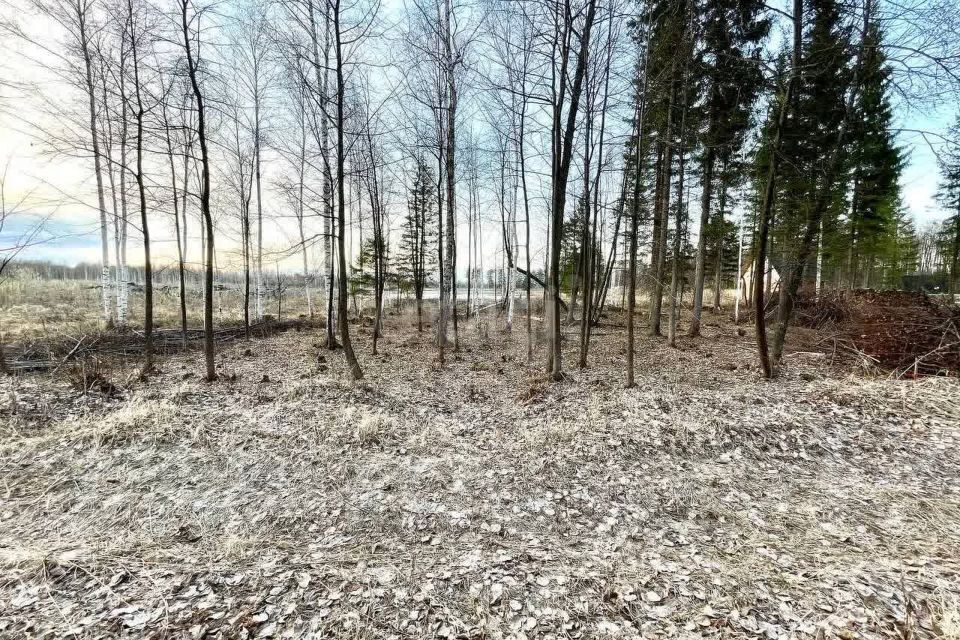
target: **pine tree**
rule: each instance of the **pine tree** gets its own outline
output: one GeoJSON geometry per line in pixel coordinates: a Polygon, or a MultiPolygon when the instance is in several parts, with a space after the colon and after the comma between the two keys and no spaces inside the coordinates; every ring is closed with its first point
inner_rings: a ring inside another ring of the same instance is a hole
{"type": "MultiPolygon", "coordinates": [[[[706,101],[703,107],[705,127],[701,135],[703,150],[700,164],[702,189],[700,227],[694,287],[693,320],[689,329],[690,335],[699,335],[703,293],[707,265],[706,252],[715,182],[719,181],[719,189],[725,192],[738,177],[733,160],[743,145],[751,124],[751,114],[763,83],[759,60],[761,45],[769,30],[769,20],[764,17],[765,6],[763,0],[707,0],[703,7],[704,48],[697,67],[705,85],[706,101]],[[715,170],[718,164],[725,169],[717,176],[715,170]]],[[[722,246],[722,237],[711,238],[715,253],[722,246]]],[[[723,229],[722,220],[715,227],[723,229]]]]}
{"type": "Polygon", "coordinates": [[[429,274],[436,265],[435,253],[427,249],[436,233],[435,199],[436,197],[435,180],[429,167],[421,158],[417,158],[413,174],[413,179],[408,191],[408,206],[401,233],[397,262],[395,266],[398,278],[413,290],[417,305],[418,323],[418,332],[423,330],[423,296],[429,274]]]}
{"type": "MultiPolygon", "coordinates": [[[[821,190],[826,189],[829,196],[828,205],[823,217],[823,227],[826,263],[833,256],[832,230],[839,228],[839,221],[846,208],[843,175],[830,185],[823,184],[823,163],[825,150],[833,149],[836,145],[839,128],[844,116],[845,95],[849,85],[851,56],[846,29],[836,0],[812,0],[806,4],[805,30],[803,35],[802,64],[793,107],[784,126],[782,156],[790,161],[782,163],[771,236],[770,262],[781,275],[789,272],[797,263],[798,240],[821,190]]],[[[763,168],[767,166],[769,145],[762,144],[756,158],[756,186],[763,188],[763,168]]],[[[768,136],[776,115],[771,111],[762,134],[768,136]]],[[[786,64],[782,56],[779,64],[786,64]]]]}
{"type": "Polygon", "coordinates": [[[949,292],[955,295],[960,289],[960,115],[954,125],[950,127],[949,132],[952,141],[942,153],[940,159],[941,181],[937,195],[938,202],[949,212],[947,217],[940,226],[938,237],[939,250],[948,273],[949,292]]]}
{"type": "Polygon", "coordinates": [[[882,36],[875,26],[866,39],[859,104],[851,128],[850,162],[852,185],[850,212],[846,224],[849,285],[854,286],[869,286],[880,281],[873,278],[873,267],[880,262],[891,262],[884,254],[894,250],[898,228],[899,180],[905,161],[904,154],[896,145],[891,129],[893,117],[889,96],[890,70],[881,47],[882,36]]]}

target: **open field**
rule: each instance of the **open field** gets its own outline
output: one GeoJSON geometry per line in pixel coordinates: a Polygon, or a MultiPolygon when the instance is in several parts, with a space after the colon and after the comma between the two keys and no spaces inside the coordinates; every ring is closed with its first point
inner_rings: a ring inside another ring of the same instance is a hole
{"type": "MultiPolygon", "coordinates": [[[[55,339],[65,336],[79,336],[95,333],[102,329],[99,284],[91,280],[61,280],[11,277],[0,280],[0,333],[8,343],[55,339]]],[[[280,319],[305,317],[310,313],[303,287],[284,286],[282,297],[279,301],[275,288],[269,289],[264,298],[264,313],[280,319]]],[[[214,319],[218,326],[243,323],[243,292],[236,284],[220,285],[214,295],[214,319]]],[[[179,329],[180,323],[179,289],[171,286],[159,286],[155,288],[154,321],[157,329],[179,329]]],[[[188,326],[193,329],[202,329],[202,290],[191,282],[187,289],[188,326]]],[[[131,288],[128,311],[128,324],[136,328],[142,326],[144,302],[142,288],[131,288]]],[[[351,298],[351,309],[368,309],[373,304],[369,297],[357,296],[351,298]]],[[[326,302],[321,288],[311,293],[314,310],[319,313],[326,302]]],[[[481,292],[473,291],[473,297],[479,297],[487,306],[493,301],[494,289],[487,287],[481,292]]],[[[438,289],[428,289],[424,291],[425,307],[436,306],[438,289]]],[[[541,314],[542,289],[535,289],[533,295],[536,312],[541,314]]],[[[465,304],[468,290],[462,286],[458,289],[459,302],[465,304]]],[[[387,290],[385,297],[391,306],[396,300],[396,292],[387,290]]],[[[411,294],[404,294],[403,302],[411,303],[411,294]]],[[[732,301],[734,294],[732,290],[724,293],[732,301]]],[[[518,291],[518,304],[525,293],[518,291]]]]}
{"type": "Polygon", "coordinates": [[[623,390],[624,335],[619,328],[603,325],[595,336],[589,369],[578,371],[567,353],[568,380],[550,385],[525,364],[525,335],[504,335],[493,317],[461,327],[461,352],[440,369],[428,333],[417,335],[409,317],[390,317],[379,357],[369,356],[370,327],[355,325],[365,381],[348,383],[341,353],[320,350],[321,332],[287,332],[262,340],[232,343],[218,357],[221,381],[202,383],[200,354],[186,353],[161,361],[161,373],[141,383],[131,367],[104,371],[120,393],[82,395],[64,375],[9,378],[0,382],[2,505],[0,509],[0,637],[570,638],[955,638],[960,637],[960,385],[952,378],[899,381],[849,371],[810,351],[811,333],[800,330],[782,379],[758,381],[751,336],[739,337],[727,318],[708,314],[704,337],[669,349],[661,339],[639,339],[637,389],[623,390]]]}
{"type": "MultiPolygon", "coordinates": [[[[42,280],[7,278],[0,282],[0,330],[9,344],[29,340],[46,340],[67,335],[77,337],[103,329],[100,313],[100,290],[96,282],[79,280],[42,280]]],[[[158,328],[180,328],[179,292],[175,287],[155,287],[154,319],[158,328]]],[[[243,322],[243,292],[232,285],[215,292],[214,318],[218,325],[243,322]]],[[[290,288],[284,292],[280,309],[283,319],[308,314],[306,299],[303,290],[290,288]]],[[[191,328],[202,328],[202,290],[190,287],[187,291],[188,305],[188,323],[191,328]]],[[[139,289],[131,289],[128,310],[128,322],[133,327],[141,328],[143,321],[143,292],[139,289]]],[[[277,296],[270,295],[266,297],[265,312],[277,317],[277,296]]]]}

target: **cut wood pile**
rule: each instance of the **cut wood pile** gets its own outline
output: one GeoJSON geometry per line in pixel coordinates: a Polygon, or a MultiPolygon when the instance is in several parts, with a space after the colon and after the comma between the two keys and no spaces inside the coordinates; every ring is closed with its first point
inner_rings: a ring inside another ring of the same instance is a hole
{"type": "Polygon", "coordinates": [[[960,308],[941,304],[922,292],[856,290],[824,293],[816,299],[810,294],[803,295],[797,305],[799,323],[829,333],[824,342],[832,340],[837,351],[856,355],[876,366],[900,376],[945,375],[960,375],[960,308]]]}

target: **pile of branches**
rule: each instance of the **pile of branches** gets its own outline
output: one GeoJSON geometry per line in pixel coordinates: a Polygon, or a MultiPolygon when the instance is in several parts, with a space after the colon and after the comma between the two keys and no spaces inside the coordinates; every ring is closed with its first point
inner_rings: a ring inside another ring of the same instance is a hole
{"type": "Polygon", "coordinates": [[[960,308],[939,303],[922,292],[855,290],[842,292],[822,292],[820,296],[804,295],[798,302],[798,322],[821,330],[832,329],[829,339],[834,341],[835,348],[855,355],[879,368],[893,372],[896,376],[913,377],[927,375],[960,375],[960,308]]]}
{"type": "Polygon", "coordinates": [[[851,313],[850,303],[844,292],[834,291],[823,291],[817,296],[812,289],[803,289],[798,294],[795,307],[796,311],[795,317],[797,325],[820,330],[841,323],[849,318],[851,313]]]}

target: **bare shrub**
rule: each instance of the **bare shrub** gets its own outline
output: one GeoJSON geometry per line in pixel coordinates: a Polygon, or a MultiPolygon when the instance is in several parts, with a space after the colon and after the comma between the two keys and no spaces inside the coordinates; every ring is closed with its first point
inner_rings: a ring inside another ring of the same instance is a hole
{"type": "Polygon", "coordinates": [[[103,360],[96,357],[89,357],[72,364],[67,371],[67,376],[71,386],[85,394],[93,392],[97,392],[112,397],[120,394],[120,389],[109,380],[113,375],[113,369],[103,360]]]}
{"type": "Polygon", "coordinates": [[[370,445],[381,444],[392,437],[396,431],[396,421],[393,419],[379,412],[372,413],[368,412],[364,412],[357,423],[355,435],[358,442],[362,445],[370,445]]]}

